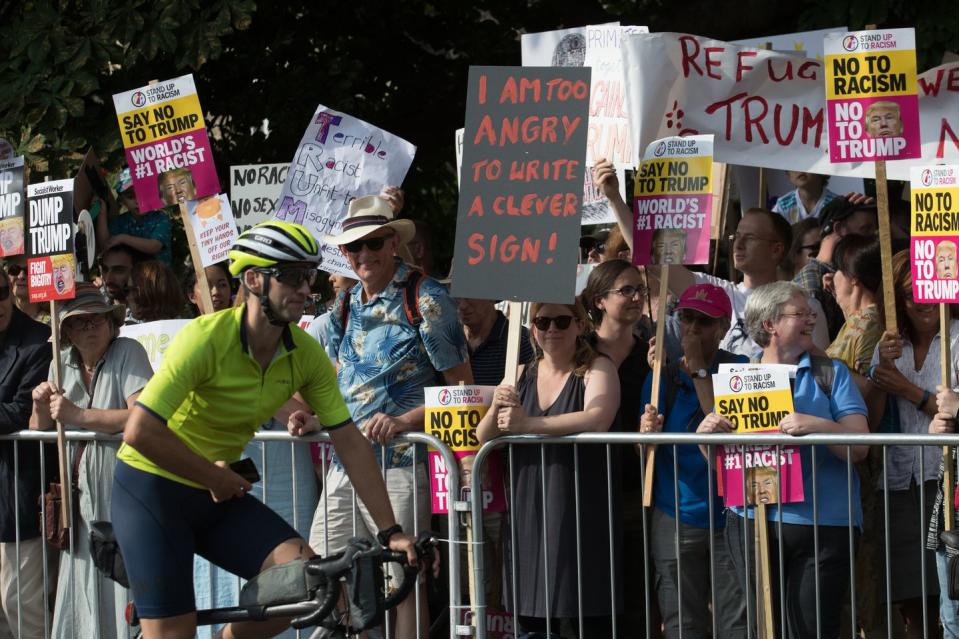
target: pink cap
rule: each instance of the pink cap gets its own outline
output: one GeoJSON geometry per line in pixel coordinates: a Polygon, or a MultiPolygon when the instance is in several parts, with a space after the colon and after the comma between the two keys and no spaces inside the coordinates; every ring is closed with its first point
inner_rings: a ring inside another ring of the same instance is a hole
{"type": "Polygon", "coordinates": [[[724,317],[731,318],[732,311],[730,299],[722,288],[709,284],[697,284],[686,289],[680,297],[676,310],[689,309],[697,311],[714,318],[724,317]]]}

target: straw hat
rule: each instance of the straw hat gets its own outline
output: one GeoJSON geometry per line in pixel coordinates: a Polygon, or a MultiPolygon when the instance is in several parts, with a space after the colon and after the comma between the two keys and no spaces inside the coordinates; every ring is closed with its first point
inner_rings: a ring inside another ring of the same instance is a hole
{"type": "Polygon", "coordinates": [[[323,238],[327,243],[338,246],[360,239],[381,228],[388,227],[394,229],[400,240],[400,244],[404,245],[410,241],[415,234],[415,224],[409,219],[395,219],[392,208],[386,200],[376,195],[358,197],[350,203],[348,213],[342,224],[342,232],[338,235],[328,235],[323,238]]]}
{"type": "MultiPolygon", "coordinates": [[[[111,305],[97,287],[91,283],[80,282],[76,283],[76,294],[75,298],[62,302],[59,306],[57,320],[62,333],[63,324],[66,319],[73,316],[93,314],[103,314],[108,313],[112,314],[115,325],[121,326],[125,319],[126,309],[124,305],[111,305]]],[[[69,340],[62,339],[65,343],[69,340]]]]}

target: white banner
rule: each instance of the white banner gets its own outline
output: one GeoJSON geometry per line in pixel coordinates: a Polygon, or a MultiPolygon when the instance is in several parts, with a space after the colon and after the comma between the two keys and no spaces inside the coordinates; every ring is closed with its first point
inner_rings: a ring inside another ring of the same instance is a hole
{"type": "Polygon", "coordinates": [[[286,180],[289,165],[281,163],[275,164],[230,166],[230,200],[239,231],[241,233],[258,223],[273,219],[283,184],[286,180]]]}
{"type": "Polygon", "coordinates": [[[873,163],[864,163],[834,165],[829,162],[826,130],[823,67],[820,61],[793,55],[739,46],[726,42],[677,33],[629,34],[623,42],[624,69],[633,146],[642,149],[655,139],[677,135],[715,134],[715,160],[727,163],[835,175],[873,177],[873,163]]]}
{"type": "Polygon", "coordinates": [[[238,239],[237,227],[229,201],[225,193],[198,201],[194,200],[186,202],[187,214],[186,219],[192,228],[202,266],[206,267],[227,260],[229,251],[238,239]]]}
{"type": "Polygon", "coordinates": [[[320,105],[311,119],[294,157],[277,206],[276,219],[301,224],[307,227],[321,245],[323,271],[356,277],[338,247],[326,244],[323,237],[341,233],[341,222],[348,212],[349,202],[358,197],[378,194],[384,186],[400,186],[412,162],[416,148],[405,140],[356,118],[320,105]]]}
{"type": "Polygon", "coordinates": [[[151,365],[154,371],[158,370],[165,351],[175,335],[186,324],[191,320],[163,320],[131,325],[125,325],[120,328],[120,336],[138,340],[146,351],[151,365]]]}

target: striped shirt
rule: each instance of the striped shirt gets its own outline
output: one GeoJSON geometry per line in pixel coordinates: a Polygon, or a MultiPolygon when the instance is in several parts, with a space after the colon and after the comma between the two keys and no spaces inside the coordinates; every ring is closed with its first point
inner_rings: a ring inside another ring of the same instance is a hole
{"type": "Polygon", "coordinates": [[[824,188],[821,197],[811,211],[807,211],[798,193],[798,189],[792,191],[780,197],[772,208],[772,212],[777,213],[784,217],[791,224],[795,224],[798,222],[811,217],[818,217],[823,207],[831,201],[838,197],[838,195],[824,188]]]}

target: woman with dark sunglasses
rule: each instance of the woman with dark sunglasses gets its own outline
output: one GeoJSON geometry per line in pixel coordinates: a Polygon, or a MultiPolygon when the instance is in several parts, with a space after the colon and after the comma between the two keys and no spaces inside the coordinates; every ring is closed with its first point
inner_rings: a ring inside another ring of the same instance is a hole
{"type": "MultiPolygon", "coordinates": [[[[525,637],[541,637],[559,630],[559,619],[569,619],[589,637],[611,636],[611,616],[622,610],[622,588],[618,573],[610,576],[610,565],[619,567],[621,554],[620,510],[616,481],[609,487],[604,470],[609,460],[603,446],[518,446],[509,454],[513,465],[510,488],[512,525],[516,533],[516,546],[508,553],[514,560],[506,562],[507,584],[513,589],[505,598],[525,637]],[[605,557],[577,565],[577,541],[582,548],[610,549],[612,561],[605,557]],[[571,516],[578,504],[579,517],[571,516]]],[[[492,406],[478,426],[479,440],[485,442],[505,434],[529,433],[559,435],[588,431],[605,432],[612,426],[620,399],[616,368],[610,359],[597,353],[584,338],[588,319],[580,301],[573,304],[532,304],[531,314],[537,358],[529,367],[520,367],[518,386],[502,385],[495,390],[492,406]]]]}

